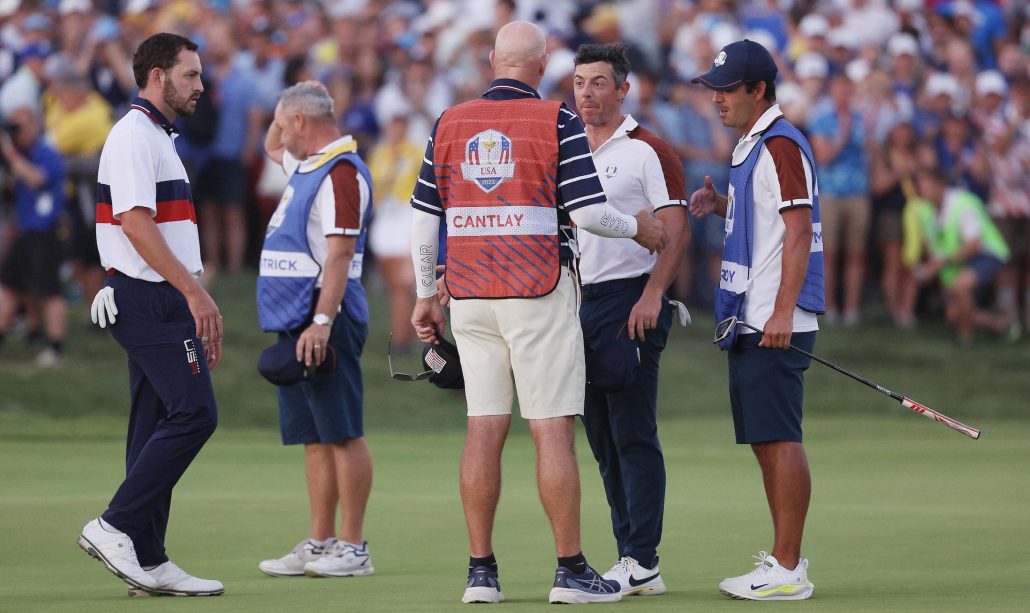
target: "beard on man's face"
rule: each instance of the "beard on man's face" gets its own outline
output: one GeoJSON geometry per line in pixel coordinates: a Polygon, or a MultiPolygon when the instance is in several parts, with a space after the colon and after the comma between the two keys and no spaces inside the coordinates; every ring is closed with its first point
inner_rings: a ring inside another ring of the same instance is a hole
{"type": "Polygon", "coordinates": [[[178,116],[190,116],[195,111],[199,94],[195,96],[184,96],[179,94],[172,85],[170,80],[164,84],[163,96],[165,104],[178,116]]]}

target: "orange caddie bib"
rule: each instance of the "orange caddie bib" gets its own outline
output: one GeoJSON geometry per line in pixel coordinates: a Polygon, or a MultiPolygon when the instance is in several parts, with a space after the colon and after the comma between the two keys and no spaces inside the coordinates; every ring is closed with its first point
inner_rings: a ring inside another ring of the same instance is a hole
{"type": "Polygon", "coordinates": [[[434,145],[434,165],[437,187],[446,217],[447,229],[446,283],[451,296],[457,299],[474,298],[532,298],[545,295],[554,290],[560,277],[559,228],[556,198],[558,158],[557,120],[561,102],[526,98],[513,100],[477,100],[461,104],[445,112],[438,125],[434,145]]]}

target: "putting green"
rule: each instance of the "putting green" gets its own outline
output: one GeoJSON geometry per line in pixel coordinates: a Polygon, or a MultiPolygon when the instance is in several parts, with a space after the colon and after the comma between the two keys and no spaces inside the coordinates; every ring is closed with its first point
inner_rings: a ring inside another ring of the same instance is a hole
{"type": "MultiPolygon", "coordinates": [[[[274,431],[219,431],[177,488],[168,540],[170,556],[188,571],[224,581],[227,595],[210,599],[128,599],[124,586],[73,544],[82,523],[102,510],[120,478],[123,424],[113,418],[32,427],[26,417],[17,436],[4,436],[0,449],[0,515],[3,519],[4,554],[0,560],[0,611],[307,611],[337,608],[358,611],[452,611],[459,607],[467,552],[456,478],[461,432],[370,431],[368,438],[377,471],[365,529],[377,572],[371,577],[348,579],[269,578],[256,569],[259,560],[284,554],[306,534],[307,516],[300,449],[279,447],[274,431]]],[[[999,420],[983,420],[984,438],[976,443],[912,414],[883,412],[863,417],[813,416],[806,422],[815,490],[804,547],[816,593],[805,609],[832,611],[1022,610],[1030,527],[1025,520],[1030,500],[1030,423],[999,420]]],[[[749,570],[752,554],[771,545],[770,527],[758,470],[747,448],[732,445],[729,419],[706,416],[664,421],[661,429],[670,474],[661,567],[670,592],[660,597],[637,597],[619,606],[655,610],[727,610],[749,606],[718,595],[719,579],[749,570]]],[[[507,610],[532,610],[544,607],[554,568],[553,545],[533,484],[531,442],[523,426],[516,426],[505,452],[505,476],[495,541],[507,610]]],[[[584,550],[594,566],[608,568],[615,555],[599,477],[580,435],[584,550]]]]}

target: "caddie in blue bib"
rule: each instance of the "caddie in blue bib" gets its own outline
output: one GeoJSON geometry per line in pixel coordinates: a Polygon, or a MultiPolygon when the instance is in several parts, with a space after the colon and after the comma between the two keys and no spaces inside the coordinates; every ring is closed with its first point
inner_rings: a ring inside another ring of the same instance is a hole
{"type": "MultiPolygon", "coordinates": [[[[311,316],[317,280],[323,267],[314,259],[307,237],[308,221],[320,186],[335,165],[345,161],[353,164],[368,186],[372,185],[371,175],[366,165],[355,152],[356,145],[351,141],[338,148],[324,153],[311,170],[294,172],[267,229],[261,256],[257,290],[257,304],[260,327],[267,332],[285,332],[297,329],[308,322],[311,316]]],[[[361,282],[363,253],[372,209],[370,205],[364,213],[356,243],[343,300],[343,307],[351,318],[360,323],[368,323],[367,298],[361,282]]]]}
{"type": "MultiPolygon", "coordinates": [[[[731,167],[730,178],[732,196],[727,204],[725,237],[723,251],[722,273],[716,295],[716,322],[742,315],[744,299],[754,277],[761,273],[767,263],[753,262],[754,236],[754,197],[751,177],[765,142],[772,137],[785,137],[797,144],[808,160],[810,167],[814,169],[814,156],[806,140],[797,128],[781,117],[764,132],[741,164],[731,167]]],[[[822,243],[818,192],[815,188],[812,200],[813,242],[806,273],[798,298],[797,307],[821,315],[825,310],[822,243]]],[[[718,343],[721,349],[728,350],[733,346],[736,336],[736,327],[718,343]]],[[[765,322],[748,322],[754,325],[761,325],[765,322]]],[[[778,252],[771,257],[781,257],[778,252]]]]}

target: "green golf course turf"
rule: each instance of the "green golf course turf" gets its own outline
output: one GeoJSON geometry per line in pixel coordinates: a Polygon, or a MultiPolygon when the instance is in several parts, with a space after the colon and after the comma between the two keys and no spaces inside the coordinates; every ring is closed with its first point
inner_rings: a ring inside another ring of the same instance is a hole
{"type": "MultiPolygon", "coordinates": [[[[712,318],[696,313],[693,327],[675,330],[663,359],[660,393],[660,430],[668,467],[668,493],[660,568],[670,592],[660,597],[634,597],[612,606],[645,610],[701,611],[764,607],[833,611],[1024,611],[1030,570],[1030,413],[1029,344],[1007,345],[986,337],[960,350],[945,326],[933,320],[906,334],[874,323],[858,329],[829,328],[820,333],[815,353],[984,431],[976,442],[899,406],[894,401],[815,363],[807,375],[806,443],[813,474],[813,498],[803,547],[817,591],[809,602],[758,606],[727,599],[716,590],[721,578],[750,570],[754,554],[771,546],[771,528],[759,472],[749,449],[734,444],[726,391],[725,357],[711,345],[712,318]]],[[[259,560],[282,556],[307,534],[308,518],[301,449],[279,445],[273,388],[254,371],[257,354],[272,338],[257,331],[252,278],[220,279],[213,293],[226,319],[226,355],[214,375],[221,427],[176,488],[167,551],[186,571],[224,581],[227,594],[213,599],[127,598],[126,587],[74,544],[83,523],[103,510],[122,476],[128,400],[124,354],[106,334],[87,331],[76,308],[65,361],[56,370],[37,371],[18,338],[9,338],[0,358],[0,611],[453,611],[459,609],[467,559],[465,529],[457,488],[457,465],[464,434],[462,397],[422,383],[392,382],[386,373],[386,305],[373,293],[371,333],[364,357],[367,437],[376,475],[365,527],[376,570],[373,576],[349,579],[268,578],[256,570],[259,560]]],[[[516,418],[505,456],[505,476],[495,540],[507,610],[539,610],[545,607],[555,565],[552,538],[534,488],[532,444],[523,421],[516,418]]],[[[595,465],[581,433],[578,440],[583,489],[583,550],[602,573],[616,560],[607,507],[595,465]]],[[[394,357],[394,367],[409,373],[420,370],[417,356],[394,357]]]]}
{"type": "MultiPolygon", "coordinates": [[[[0,517],[4,518],[5,553],[0,560],[0,611],[162,610],[173,611],[447,611],[459,608],[467,553],[456,479],[462,434],[388,431],[368,435],[377,470],[365,529],[376,569],[374,576],[348,579],[269,578],[256,569],[260,559],[282,555],[306,535],[307,513],[300,449],[279,447],[273,431],[218,432],[177,488],[168,538],[169,554],[188,571],[225,582],[226,595],[209,599],[128,599],[125,587],[73,543],[82,523],[102,510],[119,479],[122,441],[87,430],[87,436],[5,441],[0,446],[0,517]]],[[[814,491],[804,552],[811,560],[810,577],[817,587],[805,609],[825,611],[1019,610],[1025,602],[1030,484],[1027,424],[1002,420],[986,420],[984,438],[976,443],[913,415],[888,413],[862,417],[813,417],[808,424],[814,491]]],[[[748,450],[729,443],[728,420],[710,416],[667,422],[662,427],[670,476],[661,567],[670,592],[660,597],[634,597],[617,606],[659,610],[726,610],[750,606],[720,596],[716,583],[725,576],[747,571],[753,554],[770,546],[770,527],[758,471],[748,450]]],[[[548,525],[535,495],[532,444],[524,428],[516,429],[506,450],[504,485],[495,539],[507,611],[544,607],[555,565],[548,525]]],[[[595,566],[607,568],[615,557],[600,481],[581,436],[584,551],[595,566]]]]}

